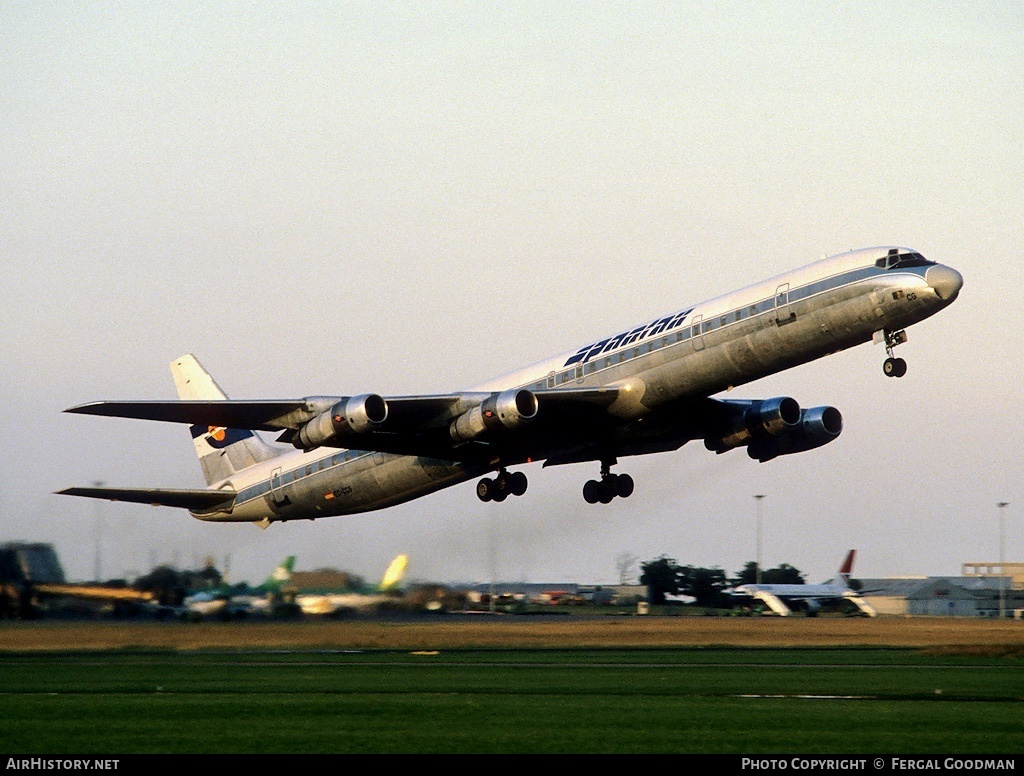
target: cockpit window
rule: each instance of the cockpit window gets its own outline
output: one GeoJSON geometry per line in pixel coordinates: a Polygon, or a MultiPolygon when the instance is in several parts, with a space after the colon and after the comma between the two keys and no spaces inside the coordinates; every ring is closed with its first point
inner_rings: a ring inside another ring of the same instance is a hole
{"type": "Polygon", "coordinates": [[[887,269],[928,266],[936,263],[926,259],[920,254],[916,252],[909,252],[901,253],[896,249],[890,249],[887,256],[880,258],[875,262],[876,266],[887,269]]]}

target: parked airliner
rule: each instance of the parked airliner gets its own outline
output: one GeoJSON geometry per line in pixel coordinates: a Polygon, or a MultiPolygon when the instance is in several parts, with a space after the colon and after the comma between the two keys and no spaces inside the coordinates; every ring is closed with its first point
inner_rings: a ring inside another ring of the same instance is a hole
{"type": "Polygon", "coordinates": [[[296,601],[303,613],[308,615],[331,616],[357,611],[374,609],[389,601],[394,601],[408,566],[408,555],[400,554],[391,561],[378,585],[356,589],[309,591],[300,591],[296,596],[296,601]]]}
{"type": "Polygon", "coordinates": [[[954,302],[964,282],[960,273],[903,247],[878,247],[844,253],[644,323],[470,389],[449,394],[387,397],[373,393],[288,400],[230,400],[196,359],[188,354],[170,364],[180,401],[103,401],[72,407],[70,413],[188,423],[208,488],[180,490],[73,486],[59,493],[184,508],[201,520],[251,522],[265,528],[273,522],[359,513],[390,507],[478,477],[476,492],[481,500],[499,502],[527,491],[527,475],[509,468],[540,461],[544,466],[598,461],[601,475],[583,485],[587,503],[606,503],[634,492],[633,478],[610,471],[621,457],[672,451],[695,439],[717,454],[742,447],[758,462],[809,450],[834,441],[844,428],[840,410],[827,406],[803,408],[790,396],[747,401],[712,397],[720,392],[871,340],[885,345],[884,374],[903,377],[907,363],[892,351],[907,339],[905,329],[954,302]],[[276,445],[263,439],[257,431],[277,433],[276,445]]]}
{"type": "Polygon", "coordinates": [[[748,584],[739,586],[732,591],[734,595],[754,598],[762,601],[780,616],[789,616],[792,612],[790,607],[794,605],[804,608],[809,616],[815,616],[820,609],[822,602],[845,599],[850,601],[867,615],[873,617],[877,614],[873,607],[861,597],[859,593],[850,586],[850,581],[856,550],[849,550],[835,577],[821,584],[748,584]]]}

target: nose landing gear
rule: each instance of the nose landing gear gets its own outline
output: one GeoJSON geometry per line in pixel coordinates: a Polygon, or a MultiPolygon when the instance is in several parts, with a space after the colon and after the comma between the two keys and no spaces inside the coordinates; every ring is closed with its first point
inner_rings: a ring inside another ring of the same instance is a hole
{"type": "Polygon", "coordinates": [[[484,502],[494,501],[502,503],[509,495],[520,496],[527,492],[528,482],[526,475],[521,472],[509,472],[502,468],[494,479],[485,477],[478,482],[476,490],[479,499],[484,502]]]}
{"type": "Polygon", "coordinates": [[[627,474],[615,474],[610,471],[610,467],[616,463],[615,459],[602,461],[600,481],[591,480],[586,483],[583,489],[584,500],[590,504],[602,503],[607,505],[616,497],[626,498],[633,494],[634,488],[634,482],[631,476],[627,474]]]}
{"type": "Polygon", "coordinates": [[[886,330],[884,333],[887,357],[883,364],[883,371],[886,376],[899,378],[904,376],[907,371],[907,364],[905,360],[894,356],[893,351],[896,345],[903,343],[907,341],[907,336],[905,330],[893,331],[886,330]]]}

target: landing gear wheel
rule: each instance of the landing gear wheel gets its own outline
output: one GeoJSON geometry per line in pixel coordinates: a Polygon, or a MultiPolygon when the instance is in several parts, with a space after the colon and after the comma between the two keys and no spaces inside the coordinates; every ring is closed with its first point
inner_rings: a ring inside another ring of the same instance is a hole
{"type": "Polygon", "coordinates": [[[610,467],[615,464],[614,459],[607,461],[602,461],[601,477],[600,481],[591,480],[586,483],[583,489],[584,500],[590,504],[602,503],[607,504],[617,497],[626,498],[633,494],[634,488],[634,482],[631,476],[624,474],[615,474],[610,471],[610,467]]]}
{"type": "Polygon", "coordinates": [[[503,501],[509,496],[521,496],[527,491],[528,481],[526,475],[521,472],[508,472],[502,469],[494,479],[485,477],[478,481],[476,488],[478,498],[484,502],[494,501],[499,503],[503,501]]]}
{"type": "Polygon", "coordinates": [[[509,475],[509,483],[511,495],[520,496],[526,492],[528,485],[528,480],[525,474],[521,472],[514,472],[509,475]]]}
{"type": "Polygon", "coordinates": [[[476,490],[478,498],[484,502],[492,501],[496,490],[494,481],[489,478],[482,478],[477,484],[476,490]]]}
{"type": "Polygon", "coordinates": [[[883,370],[886,376],[898,378],[904,376],[907,371],[907,364],[905,360],[901,358],[890,357],[885,360],[883,366],[883,370]]]}

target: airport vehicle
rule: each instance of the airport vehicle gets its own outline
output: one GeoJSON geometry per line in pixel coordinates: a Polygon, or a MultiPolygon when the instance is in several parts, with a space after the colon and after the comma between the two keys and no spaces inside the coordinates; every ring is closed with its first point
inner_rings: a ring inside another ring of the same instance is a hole
{"type": "Polygon", "coordinates": [[[298,592],[295,600],[305,615],[334,616],[342,613],[376,608],[385,602],[392,599],[403,579],[408,565],[408,555],[400,554],[389,564],[381,581],[378,585],[364,589],[330,590],[311,592],[298,592]]]}
{"type": "Polygon", "coordinates": [[[733,595],[753,598],[762,601],[773,611],[782,616],[790,616],[794,606],[804,609],[809,616],[815,616],[824,602],[843,599],[851,601],[864,613],[872,617],[876,616],[876,610],[849,585],[856,551],[851,549],[847,554],[835,577],[821,584],[751,584],[741,585],[732,590],[733,595]]]}
{"type": "Polygon", "coordinates": [[[69,413],[188,423],[207,483],[206,489],[71,487],[59,493],[185,508],[201,520],[251,522],[265,528],[274,522],[360,513],[385,508],[479,477],[475,490],[481,501],[500,501],[527,491],[527,474],[509,468],[539,461],[545,466],[598,461],[601,475],[583,485],[587,503],[604,503],[633,494],[633,478],[611,471],[620,458],[675,450],[695,439],[717,454],[741,447],[760,463],[834,442],[844,428],[840,410],[829,406],[803,408],[790,396],[753,400],[712,398],[720,392],[871,340],[885,345],[884,374],[902,377],[907,365],[893,350],[907,339],[905,328],[937,313],[956,299],[964,282],[960,273],[905,247],[879,247],[846,252],[647,322],[467,390],[438,395],[385,397],[375,393],[282,400],[230,400],[191,354],[171,363],[180,401],[103,401],[71,407],[69,413]],[[276,446],[253,432],[279,433],[276,446]]]}

